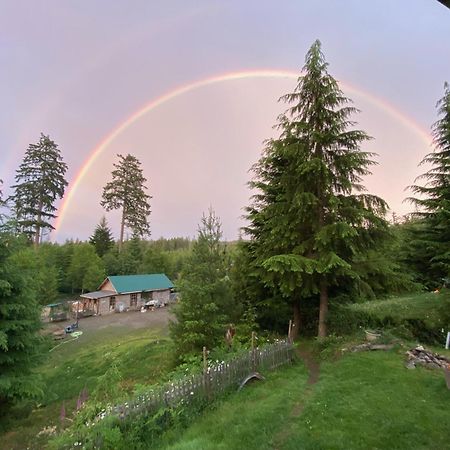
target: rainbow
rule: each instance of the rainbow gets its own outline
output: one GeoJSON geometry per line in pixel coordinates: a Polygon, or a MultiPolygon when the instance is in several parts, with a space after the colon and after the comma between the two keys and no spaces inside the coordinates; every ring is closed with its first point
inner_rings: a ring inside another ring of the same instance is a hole
{"type": "MultiPolygon", "coordinates": [[[[60,207],[60,213],[55,225],[54,235],[56,235],[62,224],[67,211],[78,187],[99,155],[123,132],[134,123],[147,114],[164,104],[185,94],[207,86],[236,80],[265,78],[276,79],[298,79],[299,73],[288,70],[251,70],[223,74],[195,81],[178,87],[147,103],[118,125],[92,150],[69,185],[67,193],[60,207]]],[[[413,120],[388,102],[367,92],[343,82],[338,82],[346,94],[357,94],[378,107],[416,133],[428,147],[432,140],[429,133],[413,120]]]]}

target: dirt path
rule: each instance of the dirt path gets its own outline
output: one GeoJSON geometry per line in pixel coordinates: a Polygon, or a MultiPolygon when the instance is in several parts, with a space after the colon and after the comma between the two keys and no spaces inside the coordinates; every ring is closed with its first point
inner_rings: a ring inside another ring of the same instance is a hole
{"type": "Polygon", "coordinates": [[[320,374],[320,364],[309,349],[305,348],[297,348],[296,353],[300,359],[302,359],[306,366],[309,372],[306,388],[302,397],[299,401],[295,403],[287,420],[287,424],[276,436],[274,440],[274,450],[279,450],[283,445],[289,436],[290,434],[289,426],[291,418],[298,418],[302,413],[307,401],[312,394],[314,385],[318,382],[320,374]]]}

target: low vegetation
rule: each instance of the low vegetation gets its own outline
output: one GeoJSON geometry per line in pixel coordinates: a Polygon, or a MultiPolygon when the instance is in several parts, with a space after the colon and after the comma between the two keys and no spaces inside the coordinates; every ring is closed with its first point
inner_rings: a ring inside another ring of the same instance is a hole
{"type": "Polygon", "coordinates": [[[40,404],[33,403],[26,401],[19,403],[1,423],[0,433],[3,432],[2,441],[5,448],[22,449],[33,442],[34,448],[41,448],[52,433],[42,433],[43,429],[59,431],[70,424],[80,396],[84,389],[88,398],[97,395],[107,395],[106,388],[118,399],[122,396],[129,394],[137,384],[156,384],[172,370],[174,361],[170,356],[172,352],[172,345],[165,335],[166,331],[161,329],[151,330],[147,328],[135,330],[131,330],[127,327],[110,327],[99,330],[89,330],[78,339],[65,343],[49,353],[47,361],[37,369],[44,383],[44,397],[40,404]],[[112,366],[116,368],[119,375],[116,380],[105,379],[105,375],[112,366]],[[64,410],[64,418],[60,417],[64,410]]]}
{"type": "Polygon", "coordinates": [[[213,408],[184,432],[174,431],[167,435],[160,447],[166,450],[221,449],[243,448],[263,450],[275,449],[363,449],[372,448],[407,449],[448,448],[447,424],[450,419],[450,410],[448,406],[448,393],[442,372],[421,368],[409,370],[404,367],[404,348],[399,347],[388,352],[349,353],[335,361],[322,362],[318,382],[308,388],[306,383],[307,371],[301,363],[268,376],[265,382],[250,386],[243,392],[237,393],[213,408]]]}
{"type": "Polygon", "coordinates": [[[446,334],[450,327],[450,292],[447,288],[439,293],[416,294],[356,304],[336,305],[330,318],[330,327],[333,332],[340,335],[366,328],[371,329],[377,329],[382,328],[396,336],[408,339],[415,339],[419,342],[438,345],[444,343],[446,334]]]}

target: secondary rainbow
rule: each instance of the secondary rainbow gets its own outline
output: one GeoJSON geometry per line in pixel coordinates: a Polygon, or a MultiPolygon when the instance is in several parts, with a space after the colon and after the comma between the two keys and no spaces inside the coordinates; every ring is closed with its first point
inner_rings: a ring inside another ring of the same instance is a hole
{"type": "MultiPolygon", "coordinates": [[[[264,78],[281,79],[298,79],[299,73],[287,70],[263,70],[242,71],[223,74],[195,81],[178,87],[147,103],[122,122],[109,133],[91,152],[70,184],[66,195],[60,207],[60,213],[55,225],[54,235],[56,234],[63,223],[65,214],[78,187],[83,179],[98,156],[123,132],[130,126],[148,113],[156,109],[161,105],[189,92],[208,86],[216,84],[235,80],[264,78]]],[[[387,101],[346,83],[340,81],[339,83],[346,94],[353,93],[361,96],[376,106],[380,108],[412,130],[420,137],[428,147],[431,142],[431,137],[422,127],[387,101]]]]}

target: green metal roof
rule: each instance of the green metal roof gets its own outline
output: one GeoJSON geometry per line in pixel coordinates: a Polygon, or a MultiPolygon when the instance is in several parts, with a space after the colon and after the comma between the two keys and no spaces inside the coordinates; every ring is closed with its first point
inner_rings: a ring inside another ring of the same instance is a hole
{"type": "Polygon", "coordinates": [[[145,274],[143,275],[133,275],[113,276],[109,276],[108,278],[118,293],[137,292],[157,290],[172,289],[174,285],[165,274],[145,274]]]}

